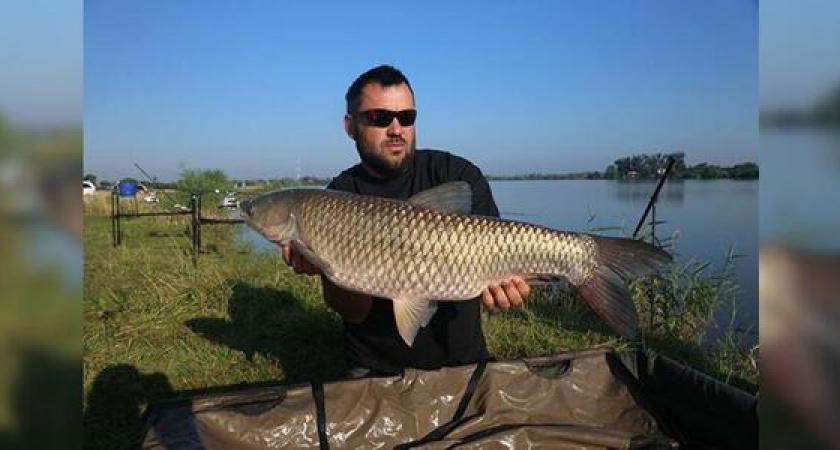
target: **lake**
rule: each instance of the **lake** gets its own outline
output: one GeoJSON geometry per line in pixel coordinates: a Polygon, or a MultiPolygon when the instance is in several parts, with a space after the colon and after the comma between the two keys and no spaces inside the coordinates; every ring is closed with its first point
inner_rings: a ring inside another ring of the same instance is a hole
{"type": "Polygon", "coordinates": [[[760,135],[761,153],[761,167],[760,234],[762,241],[785,244],[813,250],[840,252],[840,201],[836,198],[840,190],[840,131],[834,130],[819,131],[815,130],[762,130],[760,135]]]}
{"type": "MultiPolygon", "coordinates": [[[[693,258],[710,262],[715,267],[722,267],[730,246],[741,256],[735,262],[735,275],[741,291],[736,301],[738,312],[737,327],[757,331],[758,182],[727,180],[688,180],[666,183],[660,195],[655,218],[666,222],[657,226],[656,234],[658,238],[675,237],[671,251],[678,262],[685,262],[693,258]]],[[[596,227],[619,227],[623,230],[598,231],[600,235],[630,236],[657,184],[652,181],[570,180],[556,181],[505,181],[491,182],[493,193],[503,217],[571,231],[586,231],[596,227]]],[[[270,243],[247,227],[241,227],[240,239],[253,243],[256,248],[275,248],[270,243]]],[[[719,311],[718,323],[725,323],[729,317],[728,311],[719,311]]]]}
{"type": "MultiPolygon", "coordinates": [[[[736,300],[738,311],[737,327],[757,331],[757,252],[758,182],[727,180],[687,180],[666,183],[660,195],[656,210],[656,220],[665,222],[656,226],[656,235],[659,239],[672,238],[670,251],[678,262],[685,263],[692,259],[711,262],[713,268],[723,268],[730,246],[740,257],[735,260],[734,273],[741,292],[736,300]]],[[[632,234],[657,184],[652,181],[570,180],[566,181],[528,181],[492,183],[494,194],[503,216],[560,229],[584,231],[602,227],[620,227],[616,230],[597,231],[600,235],[627,236],[632,234]]],[[[729,317],[729,310],[721,310],[718,315],[718,323],[725,323],[729,317]]]]}

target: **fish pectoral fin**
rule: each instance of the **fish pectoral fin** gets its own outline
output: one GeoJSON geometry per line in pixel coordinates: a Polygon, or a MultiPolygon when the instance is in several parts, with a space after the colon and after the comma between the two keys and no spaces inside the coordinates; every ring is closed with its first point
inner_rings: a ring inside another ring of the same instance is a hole
{"type": "Polygon", "coordinates": [[[398,332],[402,338],[409,347],[413,345],[413,342],[420,328],[427,326],[437,309],[437,303],[423,299],[413,298],[393,298],[393,306],[398,332]]]}
{"type": "Polygon", "coordinates": [[[407,201],[410,203],[436,211],[446,213],[470,214],[472,209],[472,191],[471,187],[467,182],[461,181],[456,181],[443,184],[421,192],[411,197],[407,201]]]}
{"type": "Polygon", "coordinates": [[[332,272],[332,267],[328,262],[319,256],[301,241],[295,239],[290,243],[294,251],[302,255],[312,264],[319,268],[323,273],[329,277],[332,272]]]}

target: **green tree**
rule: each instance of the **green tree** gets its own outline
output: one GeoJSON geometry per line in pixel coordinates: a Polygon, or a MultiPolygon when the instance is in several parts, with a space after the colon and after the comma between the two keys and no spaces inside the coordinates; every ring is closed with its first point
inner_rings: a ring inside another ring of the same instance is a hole
{"type": "Polygon", "coordinates": [[[670,178],[683,178],[687,169],[685,161],[685,152],[676,152],[668,155],[670,157],[674,159],[675,161],[670,178]]]}
{"type": "Polygon", "coordinates": [[[212,192],[218,189],[220,191],[229,191],[233,190],[233,184],[225,173],[219,169],[193,169],[182,167],[181,173],[176,185],[179,190],[198,193],[203,192],[212,192]]]}
{"type": "Polygon", "coordinates": [[[635,172],[637,178],[644,179],[654,179],[660,176],[659,171],[667,166],[668,159],[672,158],[676,161],[670,177],[681,178],[686,170],[685,161],[685,155],[682,151],[668,154],[659,153],[651,154],[642,154],[621,158],[615,161],[612,165],[608,166],[603,175],[604,179],[624,179],[628,178],[630,172],[635,172]]]}
{"type": "Polygon", "coordinates": [[[83,179],[85,181],[89,181],[95,185],[97,184],[97,176],[93,174],[86,174],[83,179]]]}
{"type": "Polygon", "coordinates": [[[757,164],[753,162],[747,162],[745,163],[739,164],[732,167],[729,172],[731,177],[737,179],[755,179],[759,178],[759,168],[757,164]]]}

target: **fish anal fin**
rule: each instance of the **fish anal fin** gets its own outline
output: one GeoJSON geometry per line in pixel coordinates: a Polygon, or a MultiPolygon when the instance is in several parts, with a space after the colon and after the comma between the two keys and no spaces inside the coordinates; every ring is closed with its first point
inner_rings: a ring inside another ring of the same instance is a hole
{"type": "Polygon", "coordinates": [[[424,299],[404,297],[393,298],[393,304],[394,314],[398,331],[400,335],[406,344],[411,347],[420,328],[427,326],[437,309],[437,304],[424,299]]]}

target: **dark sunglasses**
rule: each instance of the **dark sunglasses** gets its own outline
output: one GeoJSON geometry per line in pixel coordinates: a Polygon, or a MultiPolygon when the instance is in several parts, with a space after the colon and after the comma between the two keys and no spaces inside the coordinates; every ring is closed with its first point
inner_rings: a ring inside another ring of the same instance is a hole
{"type": "Polygon", "coordinates": [[[400,125],[406,127],[414,125],[416,119],[417,111],[414,109],[409,109],[398,111],[393,111],[385,109],[371,109],[358,112],[358,116],[363,118],[367,125],[383,128],[390,126],[395,117],[397,119],[400,125]]]}

